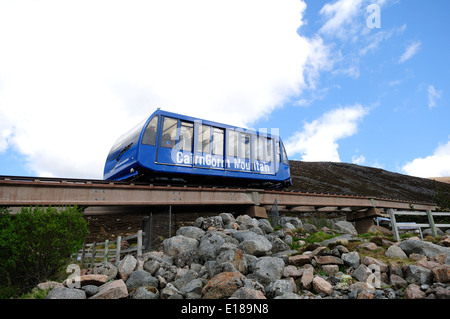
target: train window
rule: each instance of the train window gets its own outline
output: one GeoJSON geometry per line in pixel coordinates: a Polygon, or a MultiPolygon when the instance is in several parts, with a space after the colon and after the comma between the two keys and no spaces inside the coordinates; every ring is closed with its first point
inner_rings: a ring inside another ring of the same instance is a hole
{"type": "Polygon", "coordinates": [[[283,163],[287,165],[289,164],[287,154],[284,146],[281,142],[281,145],[283,153],[283,163]]]}
{"type": "Polygon", "coordinates": [[[241,158],[250,159],[251,146],[250,142],[251,138],[250,134],[245,133],[241,133],[241,151],[240,156],[241,158]]]}
{"type": "Polygon", "coordinates": [[[271,138],[267,138],[266,143],[267,148],[266,149],[266,161],[269,162],[273,162],[273,140],[271,138]]]}
{"type": "Polygon", "coordinates": [[[213,149],[212,151],[214,155],[224,155],[224,130],[219,128],[214,128],[213,131],[213,149]]]}
{"type": "Polygon", "coordinates": [[[181,121],[180,130],[179,145],[179,149],[185,151],[192,152],[192,146],[193,138],[192,140],[193,134],[193,123],[181,121]]]}
{"type": "Polygon", "coordinates": [[[238,139],[239,133],[235,131],[229,131],[228,138],[228,156],[235,157],[239,156],[238,155],[238,139]]]}
{"type": "Polygon", "coordinates": [[[164,117],[163,128],[161,140],[161,147],[173,148],[176,144],[177,135],[177,127],[178,121],[175,119],[167,117],[164,117]]]}
{"type": "Polygon", "coordinates": [[[257,137],[256,138],[256,159],[260,161],[264,161],[264,147],[265,137],[259,136],[257,137]]]}
{"type": "Polygon", "coordinates": [[[276,159],[279,164],[281,161],[281,157],[280,142],[278,141],[276,141],[276,159]]]}
{"type": "Polygon", "coordinates": [[[150,121],[144,133],[142,140],[142,144],[150,145],[155,146],[156,144],[157,133],[158,121],[158,116],[154,116],[150,121]]]}
{"type": "Polygon", "coordinates": [[[211,130],[211,127],[206,125],[199,125],[198,143],[197,150],[198,152],[209,153],[210,153],[211,130]]]}

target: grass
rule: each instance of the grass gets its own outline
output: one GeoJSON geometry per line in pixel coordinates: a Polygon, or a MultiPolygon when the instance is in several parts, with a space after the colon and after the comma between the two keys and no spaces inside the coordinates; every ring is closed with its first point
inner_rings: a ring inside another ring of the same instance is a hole
{"type": "MultiPolygon", "coordinates": [[[[385,255],[387,248],[383,246],[383,240],[395,242],[393,235],[388,236],[380,233],[367,233],[357,235],[362,241],[352,241],[346,246],[349,251],[356,251],[360,256],[361,261],[366,256],[374,258],[388,264],[395,261],[399,266],[403,266],[413,264],[416,262],[415,260],[398,258],[392,258],[385,255]],[[372,251],[357,247],[361,244],[361,243],[368,241],[373,242],[379,247],[372,251]]],[[[305,249],[312,244],[321,242],[340,235],[336,232],[331,231],[319,231],[308,235],[302,228],[299,228],[294,230],[293,243],[290,245],[292,250],[296,250],[300,253],[305,249]]],[[[407,232],[400,235],[401,239],[407,239],[418,234],[407,232]]],[[[425,240],[436,243],[441,239],[427,236],[425,240]]],[[[331,245],[328,249],[332,249],[331,245]]]]}
{"type": "Polygon", "coordinates": [[[19,299],[45,299],[46,295],[47,296],[51,289],[47,290],[42,290],[36,287],[34,288],[33,288],[31,292],[23,295],[18,298],[19,299]]]}

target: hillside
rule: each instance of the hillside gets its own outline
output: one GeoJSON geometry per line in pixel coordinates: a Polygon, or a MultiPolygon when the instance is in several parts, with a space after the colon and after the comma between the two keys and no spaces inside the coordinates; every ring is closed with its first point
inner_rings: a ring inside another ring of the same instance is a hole
{"type": "Polygon", "coordinates": [[[439,181],[439,182],[450,183],[450,177],[431,177],[428,179],[439,181]]]}
{"type": "Polygon", "coordinates": [[[429,179],[414,177],[391,172],[376,168],[361,166],[355,164],[326,162],[312,162],[290,161],[291,169],[291,175],[293,182],[291,189],[308,192],[331,193],[354,195],[373,196],[406,200],[425,202],[434,202],[437,192],[446,196],[450,199],[450,187],[448,184],[429,179]]]}

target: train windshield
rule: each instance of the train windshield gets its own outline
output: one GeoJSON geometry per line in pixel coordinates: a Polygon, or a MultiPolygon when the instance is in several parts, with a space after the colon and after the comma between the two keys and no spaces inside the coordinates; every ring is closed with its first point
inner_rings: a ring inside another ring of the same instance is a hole
{"type": "Polygon", "coordinates": [[[150,121],[146,129],[142,139],[142,144],[150,145],[155,146],[156,144],[157,135],[158,123],[158,117],[156,114],[150,121]]]}
{"type": "Polygon", "coordinates": [[[118,158],[125,148],[129,148],[137,142],[139,138],[143,126],[146,121],[146,119],[140,123],[133,128],[129,131],[121,136],[114,144],[111,149],[108,156],[107,161],[110,161],[118,158]]]}

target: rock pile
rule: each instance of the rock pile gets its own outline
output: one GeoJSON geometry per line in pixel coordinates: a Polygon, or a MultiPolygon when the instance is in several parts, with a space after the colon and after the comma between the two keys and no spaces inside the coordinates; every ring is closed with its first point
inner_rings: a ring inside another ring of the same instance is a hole
{"type": "MultiPolygon", "coordinates": [[[[62,284],[49,282],[40,284],[41,289],[54,288],[47,294],[47,299],[70,298],[109,299],[122,298],[145,299],[221,299],[225,298],[242,299],[302,299],[306,298],[395,299],[401,298],[410,299],[427,298],[450,299],[450,248],[416,239],[409,239],[395,244],[384,239],[375,243],[358,238],[350,223],[340,221],[333,230],[324,229],[339,236],[310,245],[297,240],[300,233],[305,236],[318,231],[315,226],[308,224],[303,225],[297,217],[282,217],[280,221],[281,229],[275,230],[268,220],[252,218],[246,215],[235,217],[227,212],[217,216],[197,219],[194,225],[179,228],[175,236],[164,240],[162,251],[149,252],[137,257],[126,255],[117,267],[107,261],[91,269],[83,271],[77,282],[79,288],[68,288],[73,286],[66,282],[62,284]],[[371,257],[363,252],[384,250],[387,262],[371,257]],[[293,242],[303,247],[301,251],[291,249],[293,242]]],[[[450,236],[445,235],[442,243],[450,242],[450,236]]]]}

